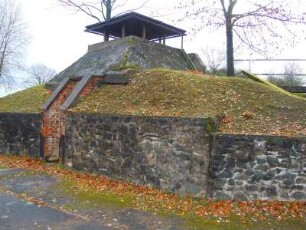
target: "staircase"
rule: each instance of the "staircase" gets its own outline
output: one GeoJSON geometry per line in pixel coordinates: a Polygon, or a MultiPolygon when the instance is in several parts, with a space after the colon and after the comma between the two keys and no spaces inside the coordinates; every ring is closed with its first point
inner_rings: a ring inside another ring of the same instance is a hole
{"type": "Polygon", "coordinates": [[[42,107],[43,110],[42,115],[42,124],[41,128],[42,144],[42,148],[43,156],[46,161],[55,162],[59,161],[60,157],[60,143],[61,139],[65,134],[66,113],[70,106],[80,97],[85,96],[91,92],[96,86],[98,82],[103,80],[102,76],[87,76],[77,80],[65,79],[60,83],[46,103],[42,107]]]}
{"type": "Polygon", "coordinates": [[[81,77],[68,78],[64,78],[53,92],[51,96],[42,107],[42,117],[41,136],[42,146],[41,144],[43,158],[47,161],[54,162],[58,162],[60,158],[60,146],[61,140],[65,135],[65,129],[67,113],[67,110],[76,103],[79,98],[87,95],[95,89],[105,84],[127,84],[129,80],[129,76],[136,72],[133,70],[125,70],[121,71],[110,71],[106,72],[102,75],[89,75],[81,77]]]}

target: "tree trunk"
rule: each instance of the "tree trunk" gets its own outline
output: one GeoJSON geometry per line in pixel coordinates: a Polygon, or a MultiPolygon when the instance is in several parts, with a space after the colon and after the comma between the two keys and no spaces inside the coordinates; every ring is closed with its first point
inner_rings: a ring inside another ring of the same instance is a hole
{"type": "Polygon", "coordinates": [[[232,19],[228,18],[226,20],[226,34],[227,52],[227,75],[229,76],[233,76],[235,75],[234,62],[234,56],[233,39],[233,33],[231,20],[232,19]]]}
{"type": "Polygon", "coordinates": [[[9,44],[5,43],[4,46],[3,51],[0,52],[0,56],[1,54],[0,59],[0,80],[1,78],[2,76],[3,78],[3,70],[4,64],[4,60],[6,56],[7,46],[9,44]]]}
{"type": "Polygon", "coordinates": [[[111,0],[107,0],[106,5],[106,16],[105,20],[107,20],[111,18],[112,8],[112,4],[111,0]]]}

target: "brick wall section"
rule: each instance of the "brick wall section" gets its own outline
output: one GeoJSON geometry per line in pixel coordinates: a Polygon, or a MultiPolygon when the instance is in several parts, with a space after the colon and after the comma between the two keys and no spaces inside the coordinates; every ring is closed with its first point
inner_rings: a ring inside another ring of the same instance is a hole
{"type": "Polygon", "coordinates": [[[50,107],[46,110],[43,113],[42,126],[41,131],[42,135],[44,138],[44,144],[43,146],[44,158],[48,158],[49,157],[53,154],[58,155],[59,151],[59,144],[61,133],[61,126],[61,120],[62,116],[61,114],[60,107],[65,101],[72,91],[76,83],[72,81],[69,81],[60,93],[52,103],[50,107]]]}
{"type": "MultiPolygon", "coordinates": [[[[78,82],[69,81],[64,88],[52,103],[48,109],[43,112],[43,123],[42,127],[41,132],[44,138],[44,143],[43,148],[44,156],[46,159],[52,156],[52,160],[59,160],[59,150],[60,140],[61,136],[65,135],[66,111],[59,110],[61,106],[72,92],[77,83],[78,82]]],[[[97,77],[92,77],[88,82],[81,92],[80,97],[88,95],[96,86],[98,81],[101,81],[101,78],[97,77]]]]}
{"type": "Polygon", "coordinates": [[[80,96],[81,97],[85,96],[92,92],[95,88],[96,90],[97,83],[103,80],[101,77],[92,77],[86,85],[82,90],[80,96]]]}

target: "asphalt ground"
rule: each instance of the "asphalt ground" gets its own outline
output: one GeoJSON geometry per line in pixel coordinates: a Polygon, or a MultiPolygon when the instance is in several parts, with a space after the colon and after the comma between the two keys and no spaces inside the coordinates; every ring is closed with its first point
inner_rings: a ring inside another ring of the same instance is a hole
{"type": "Polygon", "coordinates": [[[115,229],[148,230],[174,230],[187,229],[183,221],[176,217],[162,217],[150,212],[144,212],[128,208],[123,208],[113,207],[109,204],[89,207],[86,205],[79,204],[77,210],[73,210],[65,208],[71,203],[76,203],[76,197],[72,194],[66,194],[54,189],[60,181],[56,178],[46,174],[19,169],[2,169],[0,171],[0,230],[5,230],[9,229],[16,230],[30,230],[34,229],[59,230],[73,229],[78,230],[94,230],[98,229],[103,230],[115,229]]]}

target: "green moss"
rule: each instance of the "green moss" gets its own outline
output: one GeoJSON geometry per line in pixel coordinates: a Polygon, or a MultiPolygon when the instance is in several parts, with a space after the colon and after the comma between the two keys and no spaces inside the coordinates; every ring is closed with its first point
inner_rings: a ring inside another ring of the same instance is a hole
{"type": "Polygon", "coordinates": [[[294,95],[304,98],[306,98],[306,93],[293,93],[294,95]]]}
{"type": "MultiPolygon", "coordinates": [[[[176,71],[164,69],[154,69],[145,71],[135,74],[127,85],[107,85],[95,91],[90,95],[82,99],[71,111],[76,112],[86,112],[99,114],[134,115],[143,116],[180,117],[213,117],[219,115],[226,115],[228,119],[226,124],[220,126],[219,131],[225,132],[270,134],[275,131],[279,130],[285,135],[293,135],[292,131],[300,135],[306,135],[306,130],[298,130],[289,127],[305,127],[306,119],[304,115],[306,112],[306,101],[296,97],[289,96],[264,84],[255,82],[247,79],[222,77],[216,77],[181,71],[176,71]]],[[[214,130],[213,123],[208,123],[206,129],[209,133],[214,130]]]]}
{"type": "MultiPolygon", "coordinates": [[[[38,175],[38,173],[33,171],[20,171],[20,172],[13,174],[4,175],[0,175],[0,179],[7,179],[16,178],[25,177],[29,176],[38,175]]],[[[3,169],[8,169],[5,167],[3,167],[3,169]]],[[[39,175],[42,175],[40,172],[39,175]]],[[[1,170],[1,166],[0,164],[0,168],[1,170]]]]}
{"type": "Polygon", "coordinates": [[[256,222],[252,221],[252,217],[247,218],[243,223],[239,217],[240,216],[234,216],[227,218],[223,218],[217,219],[213,217],[209,218],[200,218],[202,217],[187,214],[182,218],[187,222],[187,226],[188,226],[190,230],[203,230],[207,229],[212,230],[243,230],[247,229],[249,230],[270,229],[274,229],[285,230],[289,229],[294,230],[305,230],[305,220],[294,220],[278,221],[274,219],[259,221],[261,222],[256,222]]]}
{"type": "Polygon", "coordinates": [[[90,189],[86,190],[76,189],[76,182],[72,181],[61,181],[53,188],[57,191],[61,191],[66,196],[71,196],[74,201],[69,203],[66,208],[74,209],[85,208],[85,209],[102,206],[109,206],[117,208],[129,207],[132,206],[132,200],[129,196],[125,195],[119,196],[118,194],[114,194],[108,191],[98,192],[94,190],[90,189]]]}
{"type": "MultiPolygon", "coordinates": [[[[163,209],[162,205],[157,205],[152,210],[149,208],[144,208],[144,210],[153,212],[163,217],[171,217],[180,218],[187,223],[188,229],[195,230],[209,229],[210,230],[242,230],[246,229],[253,230],[266,229],[267,225],[271,229],[287,229],[300,230],[304,229],[305,224],[305,220],[300,219],[282,221],[278,221],[275,219],[271,219],[260,221],[253,221],[251,216],[242,220],[240,216],[235,215],[224,218],[216,218],[213,216],[208,216],[204,217],[198,216],[191,209],[189,212],[179,215],[176,214],[174,210],[169,210],[163,209]]],[[[142,210],[143,207],[146,207],[147,200],[146,197],[139,196],[135,197],[135,194],[127,195],[129,193],[125,193],[121,195],[113,193],[108,190],[102,192],[98,192],[90,189],[83,190],[77,187],[76,181],[66,180],[68,181],[61,181],[51,189],[57,190],[55,191],[62,194],[69,199],[69,203],[64,207],[73,210],[94,210],[99,207],[110,208],[134,208],[142,210]]],[[[199,200],[195,198],[194,201],[194,207],[196,207],[199,202],[206,202],[203,199],[199,200]]]]}
{"type": "Polygon", "coordinates": [[[111,69],[115,71],[121,71],[119,70],[129,69],[136,70],[140,69],[139,65],[135,64],[129,64],[128,61],[129,52],[128,48],[125,52],[124,56],[121,62],[117,64],[112,66],[111,69]]]}
{"type": "Polygon", "coordinates": [[[134,64],[127,64],[125,65],[118,65],[111,68],[112,70],[117,71],[126,70],[124,69],[138,70],[140,69],[138,65],[134,64]]]}
{"type": "Polygon", "coordinates": [[[133,36],[130,36],[127,42],[127,44],[133,46],[131,45],[135,45],[139,42],[137,38],[136,40],[133,36]]]}
{"type": "Polygon", "coordinates": [[[281,88],[267,80],[262,79],[253,74],[250,73],[246,71],[242,71],[242,75],[243,74],[252,80],[256,81],[257,82],[265,84],[275,90],[279,92],[287,95],[288,96],[296,97],[297,96],[281,88]]]}
{"type": "Polygon", "coordinates": [[[0,112],[6,112],[27,113],[38,113],[41,111],[40,108],[42,105],[52,93],[49,90],[45,89],[43,85],[38,85],[12,94],[2,98],[0,98],[0,112]]]}
{"type": "Polygon", "coordinates": [[[205,129],[208,134],[211,134],[217,130],[216,123],[216,121],[215,120],[211,118],[207,118],[206,121],[205,125],[205,129]]]}

